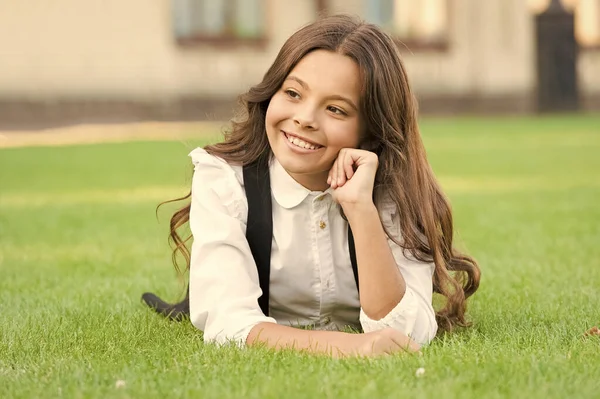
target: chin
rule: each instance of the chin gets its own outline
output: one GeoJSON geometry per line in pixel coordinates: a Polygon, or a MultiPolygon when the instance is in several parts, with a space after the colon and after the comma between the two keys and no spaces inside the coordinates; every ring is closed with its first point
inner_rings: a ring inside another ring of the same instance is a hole
{"type": "Polygon", "coordinates": [[[309,163],[294,159],[290,159],[287,157],[278,158],[279,162],[285,170],[289,173],[297,174],[301,174],[320,173],[314,166],[314,164],[309,164],[309,163]]]}

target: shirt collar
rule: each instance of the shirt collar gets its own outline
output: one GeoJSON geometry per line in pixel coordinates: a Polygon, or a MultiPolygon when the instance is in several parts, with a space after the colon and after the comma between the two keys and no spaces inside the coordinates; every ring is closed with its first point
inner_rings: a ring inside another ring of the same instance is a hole
{"type": "MultiPolygon", "coordinates": [[[[313,194],[318,195],[323,193],[319,192],[312,192],[294,180],[278,161],[274,156],[270,166],[270,171],[271,187],[274,199],[276,200],[278,204],[284,208],[289,209],[297,206],[305,200],[309,195],[313,194]]],[[[331,189],[329,189],[324,192],[329,193],[331,189]]]]}

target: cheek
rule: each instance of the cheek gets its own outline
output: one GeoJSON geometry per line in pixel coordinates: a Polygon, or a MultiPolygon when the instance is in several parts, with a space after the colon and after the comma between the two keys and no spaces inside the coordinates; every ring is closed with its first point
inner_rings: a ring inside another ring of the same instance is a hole
{"type": "Polygon", "coordinates": [[[266,116],[266,125],[273,125],[285,118],[285,106],[280,96],[276,94],[272,98],[267,109],[266,116]]]}
{"type": "Polygon", "coordinates": [[[360,141],[359,127],[358,122],[350,121],[346,123],[339,123],[339,121],[335,121],[334,123],[331,123],[327,130],[328,134],[328,145],[337,148],[357,148],[360,141]]]}

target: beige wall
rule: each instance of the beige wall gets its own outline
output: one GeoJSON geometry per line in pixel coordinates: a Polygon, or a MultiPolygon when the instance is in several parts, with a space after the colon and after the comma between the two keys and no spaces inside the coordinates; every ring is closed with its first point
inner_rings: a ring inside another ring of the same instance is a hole
{"type": "Polygon", "coordinates": [[[266,51],[240,48],[225,50],[209,46],[182,48],[173,41],[168,0],[32,0],[14,1],[0,1],[0,97],[51,98],[55,96],[75,96],[147,98],[168,98],[172,96],[203,93],[227,96],[238,92],[262,77],[284,38],[288,36],[299,26],[311,20],[316,13],[313,2],[302,0],[269,0],[269,32],[272,39],[266,51]]]}
{"type": "Polygon", "coordinates": [[[52,1],[38,0],[14,1],[0,1],[0,50],[2,58],[0,65],[0,82],[3,96],[51,97],[56,95],[77,96],[93,95],[99,97],[121,95],[144,96],[173,91],[175,81],[172,43],[169,36],[165,34],[168,17],[165,1],[130,0],[126,1],[112,0],[105,1],[93,0],[56,0],[52,1]]]}
{"type": "MultiPolygon", "coordinates": [[[[266,49],[245,48],[221,49],[208,45],[183,48],[174,43],[170,22],[170,0],[0,0],[0,98],[39,99],[70,98],[167,100],[183,96],[215,96],[230,97],[239,93],[261,78],[283,42],[294,30],[313,19],[316,13],[316,2],[311,0],[268,0],[268,30],[271,39],[266,49]]],[[[412,54],[405,52],[405,60],[413,85],[418,93],[429,95],[478,95],[491,96],[531,93],[535,81],[533,35],[533,21],[527,0],[450,0],[452,19],[449,38],[450,46],[447,51],[417,51],[412,54]]],[[[600,93],[600,52],[583,53],[579,63],[580,79],[584,93],[600,93]]],[[[361,0],[329,0],[332,11],[362,12],[361,0]]]]}
{"type": "Polygon", "coordinates": [[[578,66],[579,76],[579,86],[582,94],[587,96],[596,95],[600,95],[600,50],[583,52],[580,56],[578,66]]]}

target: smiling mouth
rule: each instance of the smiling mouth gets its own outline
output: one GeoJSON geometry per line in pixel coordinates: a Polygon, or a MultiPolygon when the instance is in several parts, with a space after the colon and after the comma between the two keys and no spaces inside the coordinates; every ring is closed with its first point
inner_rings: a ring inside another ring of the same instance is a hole
{"type": "Polygon", "coordinates": [[[299,138],[296,136],[287,133],[283,131],[282,131],[288,141],[293,145],[299,148],[309,150],[317,150],[323,147],[323,146],[313,143],[308,142],[299,138]]]}

